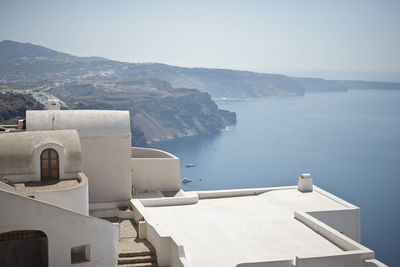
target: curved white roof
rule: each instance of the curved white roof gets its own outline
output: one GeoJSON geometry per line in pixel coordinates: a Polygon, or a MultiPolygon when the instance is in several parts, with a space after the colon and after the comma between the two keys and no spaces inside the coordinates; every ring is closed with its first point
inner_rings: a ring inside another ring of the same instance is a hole
{"type": "Polygon", "coordinates": [[[130,134],[130,120],[129,111],[101,110],[31,110],[26,112],[27,131],[50,130],[60,130],[73,129],[77,130],[80,136],[100,136],[118,134],[130,134]]]}
{"type": "Polygon", "coordinates": [[[63,131],[44,131],[24,132],[6,133],[0,134],[0,175],[27,174],[35,173],[34,148],[47,143],[55,143],[64,146],[64,163],[65,172],[81,172],[81,147],[78,133],[74,130],[65,130],[63,131]]]}

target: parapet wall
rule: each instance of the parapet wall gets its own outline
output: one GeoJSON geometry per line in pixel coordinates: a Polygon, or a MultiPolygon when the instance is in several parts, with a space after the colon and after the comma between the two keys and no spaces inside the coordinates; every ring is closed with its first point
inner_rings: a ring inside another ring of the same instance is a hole
{"type": "Polygon", "coordinates": [[[56,191],[42,191],[34,192],[33,194],[35,198],[63,208],[69,209],[73,211],[81,213],[85,215],[89,215],[89,210],[88,187],[88,182],[87,178],[83,173],[79,173],[78,175],[80,182],[77,186],[56,191]]]}
{"type": "Polygon", "coordinates": [[[137,192],[164,191],[171,191],[178,190],[181,188],[179,159],[172,155],[163,151],[159,150],[132,147],[131,150],[132,157],[130,161],[132,176],[132,185],[137,192]]]}

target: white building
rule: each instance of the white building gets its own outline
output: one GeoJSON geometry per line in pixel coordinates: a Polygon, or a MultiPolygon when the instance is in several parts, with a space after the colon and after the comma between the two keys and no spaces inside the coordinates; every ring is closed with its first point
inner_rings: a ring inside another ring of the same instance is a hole
{"type": "Polygon", "coordinates": [[[179,159],[165,151],[131,147],[130,119],[128,111],[70,110],[49,109],[44,111],[26,111],[26,129],[4,128],[0,136],[0,266],[118,266],[205,266],[276,267],[325,266],[365,267],[386,266],[374,259],[374,252],[360,244],[360,209],[313,185],[310,175],[304,175],[299,178],[297,186],[235,190],[188,192],[182,191],[179,168],[179,159]],[[133,252],[138,249],[135,237],[125,238],[124,224],[118,222],[127,218],[135,222],[138,240],[153,247],[156,257],[133,252]],[[102,218],[120,218],[116,224],[102,218]]]}

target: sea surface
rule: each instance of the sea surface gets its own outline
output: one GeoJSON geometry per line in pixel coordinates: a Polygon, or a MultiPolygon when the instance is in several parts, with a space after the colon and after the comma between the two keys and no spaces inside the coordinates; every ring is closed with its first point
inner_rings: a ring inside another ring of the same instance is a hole
{"type": "Polygon", "coordinates": [[[296,185],[298,177],[301,173],[311,172],[314,184],[360,207],[361,211],[362,243],[375,251],[378,259],[391,266],[399,266],[397,255],[400,251],[400,91],[378,90],[351,90],[347,92],[316,93],[293,97],[262,98],[248,101],[217,101],[218,107],[236,112],[238,123],[221,133],[189,137],[154,143],[149,146],[171,152],[180,158],[181,166],[181,176],[192,178],[192,183],[183,184],[184,190],[226,189],[296,185]],[[194,163],[197,167],[185,168],[188,163],[194,163]]]}

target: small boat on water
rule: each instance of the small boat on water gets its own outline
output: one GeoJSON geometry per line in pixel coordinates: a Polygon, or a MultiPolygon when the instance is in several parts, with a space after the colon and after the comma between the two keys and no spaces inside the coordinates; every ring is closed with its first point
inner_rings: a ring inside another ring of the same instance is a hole
{"type": "Polygon", "coordinates": [[[196,164],[192,163],[187,164],[185,166],[187,167],[185,168],[196,167],[196,164]]]}
{"type": "Polygon", "coordinates": [[[183,183],[187,183],[192,182],[192,179],[186,177],[185,176],[182,180],[183,183]]]}

